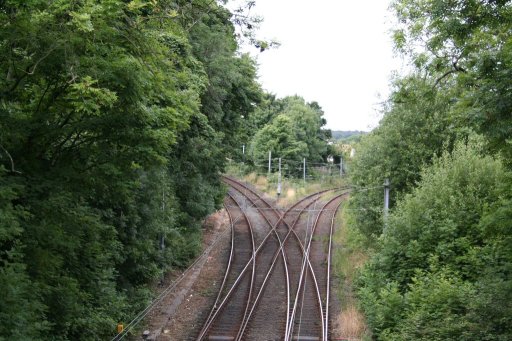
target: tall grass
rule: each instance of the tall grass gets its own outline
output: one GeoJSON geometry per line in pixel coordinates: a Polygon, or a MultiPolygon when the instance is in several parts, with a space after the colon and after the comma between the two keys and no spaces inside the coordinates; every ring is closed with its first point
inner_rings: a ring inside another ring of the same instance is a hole
{"type": "Polygon", "coordinates": [[[338,340],[371,340],[371,335],[369,330],[366,325],[364,316],[358,308],[357,299],[354,294],[353,281],[359,268],[363,266],[369,256],[367,251],[364,248],[364,239],[357,231],[351,228],[350,217],[345,208],[346,206],[344,203],[336,219],[336,230],[334,235],[333,260],[332,269],[333,277],[340,281],[338,284],[338,296],[341,303],[341,312],[335,319],[335,329],[334,334],[338,340]]]}
{"type": "Polygon", "coordinates": [[[336,320],[335,328],[338,335],[337,339],[346,340],[358,340],[369,339],[369,335],[367,335],[367,328],[365,322],[364,317],[354,304],[348,304],[348,306],[344,308],[338,316],[336,320]]]}

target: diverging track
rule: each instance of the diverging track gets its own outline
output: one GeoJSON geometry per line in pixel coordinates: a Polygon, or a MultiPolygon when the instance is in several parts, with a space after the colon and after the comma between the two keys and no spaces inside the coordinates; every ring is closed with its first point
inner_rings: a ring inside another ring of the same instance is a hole
{"type": "Polygon", "coordinates": [[[334,219],[336,213],[345,193],[340,193],[342,189],[328,190],[313,194],[302,199],[284,211],[277,208],[248,186],[228,177],[223,179],[229,187],[228,195],[224,202],[230,218],[232,231],[231,251],[223,281],[214,304],[198,335],[197,340],[327,340],[329,329],[329,286],[330,250],[334,219]]]}

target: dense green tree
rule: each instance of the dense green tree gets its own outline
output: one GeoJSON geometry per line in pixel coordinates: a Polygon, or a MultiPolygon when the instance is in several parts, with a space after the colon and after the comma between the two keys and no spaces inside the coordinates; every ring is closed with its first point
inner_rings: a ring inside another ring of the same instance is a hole
{"type": "Polygon", "coordinates": [[[49,326],[39,318],[44,312],[44,307],[39,301],[38,293],[34,289],[27,273],[23,258],[23,246],[21,240],[23,229],[19,221],[29,213],[22,207],[13,204],[13,199],[17,198],[18,193],[24,189],[5,179],[6,170],[0,165],[0,288],[3,294],[0,299],[0,339],[8,338],[17,339],[35,339],[49,326]]]}
{"type": "Polygon", "coordinates": [[[331,136],[321,128],[326,124],[326,120],[323,117],[323,111],[317,102],[306,103],[301,97],[297,96],[284,98],[284,103],[283,114],[289,117],[293,123],[296,139],[307,144],[308,152],[306,156],[310,162],[317,162],[322,161],[322,157],[325,156],[327,139],[331,136]]]}
{"type": "MultiPolygon", "coordinates": [[[[32,286],[36,316],[29,317],[46,323],[48,333],[38,337],[60,339],[101,338],[127,311],[124,293],[117,291],[118,285],[124,289],[136,288],[156,276],[161,270],[156,262],[157,238],[163,231],[160,223],[143,221],[144,212],[138,205],[139,194],[147,183],[141,176],[166,163],[166,155],[177,139],[178,132],[186,128],[191,114],[199,110],[199,93],[205,81],[199,72],[200,66],[192,56],[182,29],[170,20],[163,26],[152,18],[155,12],[167,10],[164,4],[106,1],[99,4],[89,0],[79,3],[64,1],[49,4],[37,1],[25,3],[2,2],[2,61],[2,120],[2,159],[10,171],[2,173],[5,183],[19,186],[10,201],[26,211],[8,230],[17,231],[19,243],[17,248],[32,286]]],[[[24,289],[20,282],[20,300],[24,289]]]]}
{"type": "Polygon", "coordinates": [[[434,82],[435,86],[443,88],[458,87],[463,91],[457,100],[456,109],[462,114],[466,123],[473,126],[484,134],[489,139],[491,148],[504,152],[507,157],[511,156],[511,147],[508,141],[512,133],[510,112],[512,108],[512,95],[507,85],[512,67],[512,7],[509,1],[435,1],[395,0],[392,5],[398,19],[399,23],[394,35],[398,50],[410,56],[415,66],[434,82]]]}
{"type": "Polygon", "coordinates": [[[382,215],[383,205],[383,183],[387,177],[391,182],[391,191],[390,206],[393,207],[397,199],[411,190],[420,178],[420,170],[423,165],[429,164],[435,155],[439,155],[443,148],[450,148],[455,138],[465,136],[467,129],[459,125],[456,116],[446,114],[450,107],[454,92],[442,91],[432,88],[432,84],[414,75],[410,76],[396,81],[396,88],[390,99],[389,106],[378,127],[369,134],[364,136],[358,145],[354,161],[351,170],[351,178],[356,188],[369,189],[359,192],[355,192],[352,198],[352,206],[363,209],[355,211],[353,215],[357,226],[368,238],[372,239],[379,236],[383,227],[382,215]]]}
{"type": "Polygon", "coordinates": [[[317,162],[325,159],[327,152],[327,141],[330,136],[330,132],[321,128],[326,124],[321,107],[316,102],[306,103],[304,99],[298,96],[294,96],[277,99],[272,95],[267,95],[261,107],[254,113],[254,117],[249,121],[249,126],[254,128],[256,133],[252,139],[249,152],[253,162],[257,165],[262,165],[268,157],[268,152],[272,150],[272,155],[293,162],[301,163],[303,158],[307,158],[308,162],[317,162]]]}
{"type": "Polygon", "coordinates": [[[512,253],[503,245],[510,242],[510,227],[507,218],[510,214],[510,173],[504,169],[510,166],[511,93],[509,88],[512,9],[509,1],[445,1],[395,0],[391,5],[399,20],[394,35],[397,50],[411,59],[412,73],[395,81],[396,86],[384,110],[384,118],[376,130],[363,139],[357,151],[353,169],[353,179],[357,186],[369,190],[354,195],[352,200],[355,225],[372,241],[376,252],[359,277],[359,295],[375,337],[380,340],[506,340],[511,338],[510,307],[512,253]],[[385,225],[382,218],[382,181],[388,176],[392,183],[391,213],[385,225]],[[459,144],[452,152],[454,140],[463,141],[473,130],[482,134],[478,143],[459,144]]]}
{"type": "Polygon", "coordinates": [[[254,131],[258,131],[271,122],[274,117],[279,113],[283,111],[284,104],[282,100],[277,98],[275,94],[265,93],[260,104],[256,109],[254,113],[249,118],[249,129],[253,132],[250,136],[254,135],[254,131]]]}
{"type": "Polygon", "coordinates": [[[467,145],[459,143],[452,154],[446,153],[434,161],[433,165],[424,169],[418,187],[400,201],[395,211],[390,215],[386,230],[379,241],[379,248],[359,278],[361,300],[371,326],[380,340],[446,340],[478,340],[483,338],[490,340],[504,340],[512,336],[512,330],[507,322],[512,308],[508,300],[512,286],[510,272],[512,253],[502,244],[510,241],[511,231],[503,225],[503,218],[510,214],[510,173],[506,172],[501,162],[488,156],[482,156],[483,142],[470,141],[467,145]],[[490,315],[487,304],[496,303],[500,308],[490,315]],[[491,292],[505,300],[497,303],[491,292]]]}
{"type": "Polygon", "coordinates": [[[207,118],[213,129],[222,133],[220,143],[227,146],[226,150],[239,151],[243,143],[247,143],[242,127],[247,124],[247,121],[261,100],[262,92],[260,86],[256,81],[256,68],[255,63],[246,53],[234,58],[237,46],[236,41],[233,40],[234,28],[228,23],[231,15],[227,10],[218,10],[201,16],[201,19],[190,29],[190,38],[194,49],[194,53],[204,66],[208,79],[206,89],[201,98],[202,112],[207,118]]]}
{"type": "Polygon", "coordinates": [[[250,116],[260,97],[254,62],[247,56],[238,56],[231,14],[216,2],[200,0],[184,1],[107,0],[103,1],[13,1],[0,1],[0,149],[0,286],[7,295],[0,300],[0,339],[102,339],[112,335],[116,322],[133,318],[133,312],[144,306],[150,297],[148,283],[159,279],[164,271],[173,266],[184,266],[199,249],[201,218],[220,206],[224,190],[218,178],[226,158],[245,132],[245,118],[250,116]]]}
{"type": "Polygon", "coordinates": [[[268,124],[258,131],[252,142],[251,149],[251,153],[254,160],[255,164],[264,164],[268,157],[268,152],[272,151],[275,157],[292,160],[300,160],[308,155],[308,148],[307,144],[297,139],[294,130],[294,125],[292,120],[288,115],[281,114],[274,118],[271,124],[268,124]]]}

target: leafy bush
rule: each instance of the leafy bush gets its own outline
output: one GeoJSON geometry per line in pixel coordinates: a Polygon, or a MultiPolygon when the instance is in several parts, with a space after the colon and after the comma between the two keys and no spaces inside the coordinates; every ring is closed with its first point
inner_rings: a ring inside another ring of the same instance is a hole
{"type": "Polygon", "coordinates": [[[509,187],[511,174],[505,170],[500,160],[487,156],[482,156],[483,144],[480,138],[472,138],[466,143],[458,143],[452,153],[445,153],[422,171],[422,179],[411,193],[398,202],[396,210],[390,215],[387,227],[378,242],[378,251],[364,269],[358,279],[359,294],[370,325],[380,340],[504,340],[512,336],[512,330],[509,323],[512,306],[508,300],[497,302],[492,300],[491,291],[498,297],[505,299],[510,297],[512,253],[504,245],[510,242],[512,235],[509,225],[511,192],[509,187]],[[490,314],[489,303],[493,303],[498,307],[490,314]]]}

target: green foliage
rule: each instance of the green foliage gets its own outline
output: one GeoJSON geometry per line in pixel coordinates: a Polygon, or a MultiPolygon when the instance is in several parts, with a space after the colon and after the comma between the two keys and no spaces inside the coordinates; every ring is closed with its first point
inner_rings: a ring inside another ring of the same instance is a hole
{"type": "Polygon", "coordinates": [[[0,339],[34,339],[47,329],[48,325],[37,317],[44,313],[44,308],[38,300],[38,293],[33,286],[27,274],[25,265],[23,261],[23,245],[20,240],[23,230],[19,221],[28,214],[22,207],[17,207],[11,203],[17,199],[22,188],[5,180],[5,169],[0,164],[0,289],[3,293],[0,298],[0,339]]]}
{"type": "MultiPolygon", "coordinates": [[[[418,273],[408,291],[403,297],[404,304],[402,312],[399,316],[403,316],[401,320],[397,320],[396,323],[383,331],[381,340],[468,340],[475,339],[473,332],[474,326],[466,316],[467,310],[467,301],[475,298],[476,293],[472,284],[461,280],[460,278],[445,271],[442,271],[427,275],[418,273]]],[[[387,304],[385,296],[381,304],[387,304]]]]}
{"type": "Polygon", "coordinates": [[[208,83],[206,89],[201,98],[202,112],[208,119],[210,125],[218,132],[227,132],[220,135],[219,143],[227,147],[228,151],[240,151],[242,143],[247,143],[246,132],[243,128],[254,111],[256,106],[260,101],[262,94],[260,86],[256,81],[256,66],[254,61],[246,54],[233,58],[236,48],[236,42],[232,39],[233,33],[233,27],[227,24],[231,14],[224,10],[203,15],[199,21],[191,28],[190,39],[196,56],[202,63],[208,78],[208,83]]]}
{"type": "Polygon", "coordinates": [[[341,142],[344,143],[351,144],[349,143],[359,142],[362,137],[363,136],[367,134],[367,132],[363,131],[332,131],[332,138],[341,142]]]}
{"type": "Polygon", "coordinates": [[[256,163],[257,161],[264,162],[265,158],[268,154],[268,151],[272,151],[274,154],[286,159],[299,160],[302,158],[307,156],[307,144],[297,139],[294,133],[294,127],[292,119],[283,114],[277,116],[272,122],[272,124],[267,125],[256,134],[251,145],[251,153],[256,163]]]}
{"type": "Polygon", "coordinates": [[[323,112],[317,102],[307,103],[301,97],[295,96],[276,100],[274,96],[268,95],[260,109],[255,113],[251,123],[254,128],[258,129],[251,142],[249,153],[255,165],[263,165],[268,158],[268,151],[272,152],[273,157],[278,157],[292,161],[301,162],[303,158],[307,158],[308,162],[315,162],[322,161],[327,155],[327,141],[330,131],[322,130],[322,126],[327,122],[323,118],[323,112]]]}
{"type": "Polygon", "coordinates": [[[399,202],[395,211],[390,215],[386,230],[378,241],[378,251],[366,267],[359,279],[361,303],[369,317],[369,323],[381,340],[433,339],[438,340],[476,340],[484,338],[490,340],[504,340],[512,336],[512,330],[505,325],[512,307],[508,301],[494,302],[500,306],[499,310],[484,318],[492,302],[490,289],[500,298],[509,297],[511,288],[510,275],[511,254],[502,244],[509,242],[511,237],[510,229],[504,227],[502,218],[510,214],[510,173],[505,170],[501,162],[488,156],[482,156],[483,144],[481,139],[472,139],[466,144],[458,143],[452,154],[445,152],[442,157],[435,159],[432,166],[424,168],[421,180],[413,191],[399,202]]]}
{"type": "Polygon", "coordinates": [[[362,141],[357,151],[352,174],[357,186],[371,189],[353,195],[355,225],[372,243],[377,252],[359,276],[359,295],[374,334],[380,340],[507,340],[512,338],[510,297],[512,290],[511,275],[512,254],[506,245],[511,243],[510,220],[512,190],[510,178],[511,95],[509,87],[510,72],[512,8],[508,1],[440,1],[396,0],[391,4],[398,20],[394,36],[396,49],[410,58],[414,72],[397,80],[380,126],[362,141]],[[391,179],[391,213],[385,225],[382,218],[382,191],[371,191],[372,186],[380,186],[386,176],[391,179]],[[481,134],[478,139],[470,138],[465,146],[461,142],[453,149],[454,141],[465,141],[473,130],[481,134]]]}
{"type": "Polygon", "coordinates": [[[385,179],[389,178],[391,182],[391,190],[390,207],[393,207],[398,198],[409,191],[420,178],[420,170],[422,166],[431,163],[432,158],[446,148],[450,149],[453,140],[458,137],[462,137],[467,134],[466,129],[460,126],[455,116],[445,114],[455,93],[441,92],[431,88],[431,84],[416,76],[411,76],[396,82],[396,88],[391,100],[389,109],[376,129],[363,137],[361,142],[357,145],[355,157],[351,170],[351,177],[354,184],[357,188],[370,189],[354,193],[352,205],[360,210],[354,213],[357,227],[370,239],[378,237],[382,231],[383,185],[385,179]]]}
{"type": "Polygon", "coordinates": [[[112,337],[117,321],[127,321],[152,298],[147,285],[158,280],[168,268],[185,266],[200,248],[200,222],[207,214],[220,207],[224,191],[218,175],[223,171],[225,159],[247,134],[247,122],[261,96],[254,62],[247,56],[236,56],[237,43],[230,13],[215,2],[202,0],[188,1],[47,1],[0,1],[0,199],[0,289],[6,294],[0,300],[0,339],[41,340],[96,340],[112,337]]]}
{"type": "Polygon", "coordinates": [[[507,158],[512,155],[509,137],[512,135],[510,113],[512,106],[511,94],[506,85],[510,76],[512,52],[512,9],[508,1],[439,1],[395,0],[392,5],[400,23],[394,35],[397,49],[410,56],[415,67],[420,70],[438,87],[445,88],[458,87],[462,92],[455,106],[467,122],[487,137],[493,150],[503,152],[507,158]]]}

